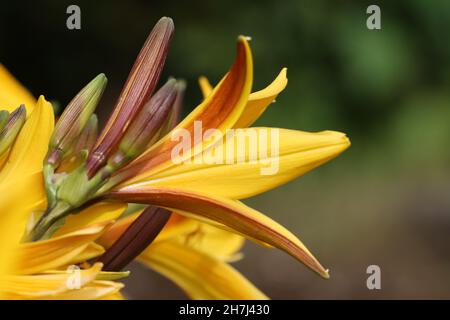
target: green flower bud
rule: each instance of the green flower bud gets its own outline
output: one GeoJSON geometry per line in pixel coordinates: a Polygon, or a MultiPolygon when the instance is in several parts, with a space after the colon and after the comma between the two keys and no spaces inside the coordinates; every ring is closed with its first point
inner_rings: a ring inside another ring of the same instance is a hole
{"type": "MultiPolygon", "coordinates": [[[[2,155],[8,150],[15,140],[25,122],[26,118],[26,110],[24,105],[22,105],[10,114],[6,122],[0,132],[0,155],[2,155]]],[[[5,117],[4,112],[2,118],[5,117]]],[[[3,122],[5,120],[0,120],[3,122]]]]}
{"type": "Polygon", "coordinates": [[[49,144],[49,153],[47,157],[47,163],[57,166],[61,160],[69,154],[74,147],[77,139],[88,122],[98,103],[106,86],[107,79],[103,73],[95,78],[76,95],[68,105],[57,123],[49,144]]]}

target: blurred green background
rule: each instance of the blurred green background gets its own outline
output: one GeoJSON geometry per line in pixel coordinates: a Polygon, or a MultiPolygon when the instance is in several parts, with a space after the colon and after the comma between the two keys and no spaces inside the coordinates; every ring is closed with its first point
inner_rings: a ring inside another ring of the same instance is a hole
{"type": "MultiPolygon", "coordinates": [[[[0,59],[36,96],[42,94],[64,106],[96,73],[105,72],[110,83],[101,104],[100,117],[104,119],[109,113],[137,54],[153,24],[163,15],[174,18],[176,30],[163,78],[174,76],[188,81],[185,109],[186,114],[201,100],[196,77],[206,74],[215,84],[227,70],[233,59],[237,34],[252,36],[255,71],[254,91],[260,89],[272,81],[282,67],[288,67],[289,85],[257,124],[312,131],[328,129],[346,132],[352,140],[352,147],[336,160],[297,180],[246,202],[277,220],[297,234],[326,267],[331,269],[331,280],[324,281],[282,252],[267,250],[250,243],[245,246],[245,258],[235,266],[273,299],[321,298],[450,298],[450,168],[450,42],[447,35],[450,30],[450,2],[445,0],[361,1],[288,0],[280,1],[165,1],[33,1],[9,2],[0,9],[0,59]],[[66,28],[66,7],[74,3],[81,7],[82,30],[71,31],[66,28]],[[366,9],[369,4],[379,4],[382,14],[382,30],[366,29],[366,9]],[[382,289],[370,291],[366,286],[366,268],[371,264],[380,265],[382,274],[382,289]]],[[[185,298],[172,283],[136,264],[132,268],[135,275],[127,280],[126,294],[131,298],[185,298]]]]}

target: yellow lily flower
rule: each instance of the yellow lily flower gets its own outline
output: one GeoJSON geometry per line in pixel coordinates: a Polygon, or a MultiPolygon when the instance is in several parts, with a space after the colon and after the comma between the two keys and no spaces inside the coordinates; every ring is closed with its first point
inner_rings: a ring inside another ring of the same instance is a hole
{"type": "Polygon", "coordinates": [[[351,144],[344,134],[330,131],[311,133],[275,128],[249,128],[287,85],[286,69],[265,89],[252,94],[253,64],[249,44],[245,37],[238,37],[236,58],[230,70],[214,89],[204,77],[199,80],[205,100],[176,126],[185,84],[171,79],[153,95],[163,66],[174,28],[171,18],[162,18],[149,36],[132,70],[110,119],[97,140],[94,111],[107,82],[103,73],[90,82],[69,104],[55,126],[51,105],[42,96],[36,101],[1,65],[0,72],[0,106],[10,112],[22,104],[26,106],[9,117],[8,127],[21,129],[15,138],[10,129],[6,130],[10,138],[0,166],[0,193],[9,195],[0,199],[0,295],[10,298],[107,299],[120,298],[119,290],[124,286],[114,280],[127,275],[120,271],[134,258],[172,280],[193,299],[263,299],[268,298],[229,264],[237,259],[245,237],[268,247],[276,247],[286,252],[325,278],[329,274],[297,237],[270,218],[238,201],[281,185],[336,157],[351,144]],[[181,161],[174,161],[173,153],[179,146],[173,137],[181,132],[188,134],[188,152],[181,157],[181,161]],[[254,148],[249,144],[239,149],[240,136],[268,138],[254,148]],[[77,289],[67,285],[74,275],[64,270],[73,265],[83,266],[77,273],[77,289]],[[123,214],[128,203],[140,203],[149,207],[131,214],[123,214]],[[205,131],[214,130],[214,140],[209,136],[199,140],[195,136],[198,122],[205,131]],[[275,162],[279,168],[270,174],[261,174],[268,164],[275,162]],[[22,128],[18,128],[23,115],[25,108],[27,116],[22,128]],[[197,161],[200,156],[217,161],[197,161]],[[240,150],[230,156],[228,150],[240,150]],[[256,151],[260,158],[252,158],[256,151]]]}
{"type": "MultiPolygon", "coordinates": [[[[52,271],[67,265],[83,261],[104,252],[103,248],[95,244],[94,240],[99,237],[106,227],[105,223],[80,229],[73,233],[43,241],[31,243],[19,243],[25,231],[29,213],[45,209],[46,200],[42,177],[42,164],[53,128],[54,117],[51,105],[41,96],[35,104],[25,89],[19,86],[17,81],[7,72],[4,66],[0,65],[1,88],[15,88],[12,92],[2,90],[0,105],[7,106],[11,102],[27,101],[32,102],[27,109],[31,113],[14,142],[7,152],[7,160],[0,169],[0,191],[4,196],[0,198],[0,213],[1,217],[0,230],[0,297],[15,299],[63,299],[67,298],[80,299],[101,298],[116,294],[124,285],[110,281],[99,281],[95,279],[102,274],[100,262],[85,270],[80,270],[77,275],[80,289],[72,290],[65,284],[75,275],[71,273],[52,271]]],[[[11,106],[8,110],[14,110],[11,106]]]]}

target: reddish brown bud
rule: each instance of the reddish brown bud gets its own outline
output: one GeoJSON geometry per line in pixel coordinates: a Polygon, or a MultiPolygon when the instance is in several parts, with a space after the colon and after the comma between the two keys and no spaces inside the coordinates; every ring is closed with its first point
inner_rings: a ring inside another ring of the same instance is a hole
{"type": "Polygon", "coordinates": [[[176,98],[177,92],[177,84],[175,79],[171,79],[149,100],[139,112],[132,123],[129,126],[121,141],[118,149],[109,160],[108,163],[112,168],[116,169],[121,167],[144,151],[149,143],[161,130],[161,128],[167,120],[176,98]]]}
{"type": "Polygon", "coordinates": [[[172,19],[165,17],[159,20],[148,37],[136,60],[117,102],[114,111],[102,132],[99,140],[94,150],[89,157],[87,163],[88,176],[91,177],[109,156],[112,151],[116,148],[129,124],[152,94],[160,77],[166,58],[170,42],[174,29],[174,25],[172,19]]]}
{"type": "Polygon", "coordinates": [[[170,217],[170,211],[164,209],[151,206],[144,210],[140,215],[128,228],[114,244],[100,257],[98,261],[104,264],[103,270],[108,271],[117,271],[121,270],[138,256],[146,248],[150,245],[163,228],[170,217]]]}

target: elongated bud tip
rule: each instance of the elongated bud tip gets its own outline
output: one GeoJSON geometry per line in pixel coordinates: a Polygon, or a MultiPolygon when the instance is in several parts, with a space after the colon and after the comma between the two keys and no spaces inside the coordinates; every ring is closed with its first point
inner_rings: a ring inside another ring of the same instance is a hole
{"type": "Polygon", "coordinates": [[[107,83],[107,78],[105,74],[103,73],[99,73],[88,85],[88,86],[91,85],[94,87],[99,88],[105,87],[107,83]]]}
{"type": "Polygon", "coordinates": [[[22,127],[23,123],[25,122],[26,116],[26,109],[24,104],[23,103],[20,107],[15,110],[10,114],[8,122],[6,126],[18,126],[22,127]]]}
{"type": "Polygon", "coordinates": [[[183,94],[186,88],[186,81],[181,79],[182,80],[177,80],[176,88],[178,93],[179,93],[183,94]]]}
{"type": "Polygon", "coordinates": [[[174,29],[174,23],[172,19],[173,18],[167,17],[163,17],[156,23],[155,28],[157,28],[164,27],[170,29],[174,29]]]}
{"type": "Polygon", "coordinates": [[[173,90],[177,84],[177,80],[175,78],[171,77],[170,77],[160,90],[165,90],[163,89],[169,90],[173,90]]]}
{"type": "Polygon", "coordinates": [[[22,116],[22,115],[26,115],[26,109],[24,104],[21,104],[18,109],[14,110],[19,114],[22,116]]]}
{"type": "Polygon", "coordinates": [[[95,107],[105,88],[107,84],[107,78],[104,73],[100,73],[83,88],[82,90],[74,99],[78,97],[83,98],[79,102],[83,105],[79,106],[83,108],[88,108],[90,103],[95,103],[95,107]]]}

